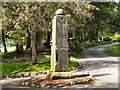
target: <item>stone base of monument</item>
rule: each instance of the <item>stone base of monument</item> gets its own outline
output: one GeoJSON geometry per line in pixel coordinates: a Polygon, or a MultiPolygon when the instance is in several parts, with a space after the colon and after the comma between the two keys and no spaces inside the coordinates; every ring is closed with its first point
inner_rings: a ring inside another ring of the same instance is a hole
{"type": "Polygon", "coordinates": [[[65,72],[55,72],[51,73],[48,73],[47,75],[47,79],[53,80],[60,79],[69,79],[77,77],[81,77],[90,76],[90,74],[88,73],[79,73],[65,72]]]}
{"type": "Polygon", "coordinates": [[[26,87],[26,86],[34,88],[61,88],[61,87],[65,88],[73,85],[82,84],[90,84],[94,82],[93,76],[88,73],[85,74],[84,72],[84,74],[80,73],[63,72],[56,72],[49,74],[48,73],[46,77],[35,77],[21,82],[21,85],[26,87]]]}

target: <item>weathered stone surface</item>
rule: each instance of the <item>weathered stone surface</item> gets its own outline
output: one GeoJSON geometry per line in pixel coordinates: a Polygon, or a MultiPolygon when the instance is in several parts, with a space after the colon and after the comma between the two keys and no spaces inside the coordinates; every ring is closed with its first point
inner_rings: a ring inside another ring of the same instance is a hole
{"type": "Polygon", "coordinates": [[[43,85],[42,83],[41,88],[43,88],[47,85],[43,85]]]}
{"type": "Polygon", "coordinates": [[[14,75],[10,75],[9,78],[14,78],[14,75]]]}
{"type": "Polygon", "coordinates": [[[4,79],[9,79],[10,75],[6,75],[6,78],[4,79]]]}
{"type": "Polygon", "coordinates": [[[49,73],[49,70],[45,71],[48,73],[49,73]]]}
{"type": "Polygon", "coordinates": [[[24,78],[24,74],[20,74],[22,78],[23,76],[24,78]]]}
{"type": "Polygon", "coordinates": [[[76,70],[76,68],[72,68],[72,70],[76,70]]]}
{"type": "Polygon", "coordinates": [[[69,86],[70,84],[71,83],[66,83],[65,86],[69,86]]]}
{"type": "Polygon", "coordinates": [[[28,86],[28,82],[25,82],[25,86],[28,86]]]}
{"type": "Polygon", "coordinates": [[[50,85],[46,85],[46,88],[50,88],[52,86],[50,85]]]}
{"type": "Polygon", "coordinates": [[[39,71],[38,74],[42,74],[43,72],[44,71],[39,71]]]}
{"type": "Polygon", "coordinates": [[[52,73],[48,73],[47,75],[47,79],[51,79],[51,80],[63,78],[62,79],[74,78],[77,77],[83,77],[91,75],[88,73],[82,73],[76,72],[78,73],[66,72],[54,72],[52,73]]]}
{"type": "Polygon", "coordinates": [[[68,38],[67,23],[67,18],[64,14],[64,13],[62,9],[58,9],[56,12],[56,14],[58,15],[54,16],[53,21],[53,25],[52,36],[52,40],[51,55],[51,71],[55,72],[57,71],[61,72],[62,71],[70,71],[70,62],[69,51],[68,38]]]}
{"type": "Polygon", "coordinates": [[[22,83],[23,87],[25,84],[23,81],[22,83]]]}
{"type": "Polygon", "coordinates": [[[36,87],[35,83],[31,83],[31,87],[36,87]]]}
{"type": "Polygon", "coordinates": [[[42,87],[40,85],[36,85],[37,89],[38,88],[42,87]]]}
{"type": "Polygon", "coordinates": [[[43,71],[43,74],[47,74],[47,71],[43,71]]]}
{"type": "Polygon", "coordinates": [[[35,75],[38,75],[38,72],[35,72],[35,75]]]}
{"type": "Polygon", "coordinates": [[[71,85],[75,85],[78,84],[74,81],[70,82],[71,85]]]}
{"type": "Polygon", "coordinates": [[[63,84],[59,84],[59,87],[63,87],[63,84]]]}
{"type": "Polygon", "coordinates": [[[29,77],[31,74],[32,73],[26,72],[24,75],[24,77],[29,77]]]}
{"type": "Polygon", "coordinates": [[[81,84],[82,82],[81,81],[77,81],[77,84],[81,84]]]}
{"type": "Polygon", "coordinates": [[[18,75],[15,77],[19,78],[23,76],[21,74],[16,74],[18,75]]]}
{"type": "Polygon", "coordinates": [[[58,15],[64,15],[64,13],[63,9],[58,9],[55,14],[58,15]]]}
{"type": "Polygon", "coordinates": [[[31,75],[38,75],[40,73],[36,72],[32,72],[34,73],[31,73],[31,75]]]}
{"type": "Polygon", "coordinates": [[[5,79],[6,77],[7,76],[2,76],[2,79],[5,79]]]}

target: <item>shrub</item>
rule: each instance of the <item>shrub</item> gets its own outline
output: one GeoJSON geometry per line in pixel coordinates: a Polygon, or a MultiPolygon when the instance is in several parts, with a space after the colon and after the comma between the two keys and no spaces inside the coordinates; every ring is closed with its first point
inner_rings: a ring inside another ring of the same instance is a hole
{"type": "Polygon", "coordinates": [[[118,35],[113,36],[112,40],[115,41],[120,41],[120,34],[116,34],[118,35]]]}
{"type": "Polygon", "coordinates": [[[91,46],[98,46],[100,44],[96,43],[92,43],[94,44],[91,44],[91,46]]]}
{"type": "Polygon", "coordinates": [[[111,40],[110,36],[104,36],[104,41],[110,41],[111,40]]]}

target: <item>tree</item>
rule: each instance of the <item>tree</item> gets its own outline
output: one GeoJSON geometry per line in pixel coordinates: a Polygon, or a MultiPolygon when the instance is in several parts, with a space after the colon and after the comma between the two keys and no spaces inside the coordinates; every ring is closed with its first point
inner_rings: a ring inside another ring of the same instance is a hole
{"type": "MultiPolygon", "coordinates": [[[[92,9],[94,9],[94,6],[88,3],[82,2],[78,3],[74,2],[69,2],[61,3],[63,2],[58,3],[54,3],[48,2],[47,3],[43,2],[29,2],[21,3],[14,2],[10,3],[7,3],[3,4],[3,8],[5,9],[5,16],[4,18],[10,19],[5,27],[5,28],[11,24],[11,26],[9,30],[8,29],[4,29],[8,32],[10,32],[10,30],[13,34],[14,30],[16,32],[20,30],[20,32],[24,32],[26,34],[28,29],[31,35],[32,57],[33,65],[36,64],[37,64],[37,57],[36,59],[37,52],[39,52],[41,48],[42,38],[43,35],[46,36],[48,32],[48,30],[52,25],[52,19],[55,14],[56,10],[59,8],[63,8],[68,17],[69,23],[68,30],[69,28],[69,36],[71,33],[71,37],[76,37],[77,41],[83,40],[84,38],[85,33],[84,28],[84,24],[86,23],[86,19],[91,17],[92,13],[89,11],[92,9]],[[81,8],[83,9],[80,9],[81,8]],[[79,34],[76,34],[77,33],[79,34]]],[[[50,38],[49,38],[48,39],[48,43],[50,43],[50,38]]],[[[16,35],[19,35],[19,33],[16,33],[16,35]]],[[[25,34],[25,36],[22,37],[27,37],[25,34]]],[[[18,40],[19,38],[15,39],[18,40]]],[[[5,23],[7,22],[5,21],[4,21],[5,23]]],[[[12,37],[11,35],[10,37],[12,37]]],[[[26,40],[25,38],[24,40],[26,40]]],[[[49,34],[48,36],[49,37],[49,34]]]]}
{"type": "Polygon", "coordinates": [[[93,9],[93,13],[92,17],[94,18],[90,19],[92,20],[88,19],[86,25],[84,26],[88,29],[87,31],[89,32],[88,35],[90,39],[90,41],[94,40],[97,41],[98,37],[103,37],[104,35],[111,34],[114,30],[114,32],[116,31],[114,27],[115,26],[108,24],[112,21],[113,21],[116,16],[113,14],[117,13],[115,11],[116,6],[111,2],[98,2],[100,3],[96,2],[91,2],[91,4],[99,8],[94,10],[93,9]]]}
{"type": "Polygon", "coordinates": [[[4,52],[7,53],[7,50],[5,42],[5,36],[3,30],[2,31],[2,39],[4,48],[4,52]]]}

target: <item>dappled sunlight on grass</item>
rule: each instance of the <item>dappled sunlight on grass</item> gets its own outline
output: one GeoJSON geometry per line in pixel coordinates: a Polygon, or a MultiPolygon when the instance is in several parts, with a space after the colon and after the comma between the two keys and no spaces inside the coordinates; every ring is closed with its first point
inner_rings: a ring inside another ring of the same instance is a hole
{"type": "MultiPolygon", "coordinates": [[[[50,59],[44,59],[42,60],[38,60],[38,65],[31,65],[32,63],[32,61],[26,62],[12,63],[2,63],[2,75],[19,74],[20,73],[30,72],[30,73],[34,72],[43,71],[50,70],[50,66],[51,68],[50,63],[50,59]]],[[[72,57],[70,58],[71,64],[70,63],[71,68],[73,68],[79,66],[78,62],[73,58],[72,57]]]]}
{"type": "Polygon", "coordinates": [[[116,55],[120,55],[120,44],[116,44],[118,45],[114,45],[110,47],[109,46],[109,51],[114,54],[116,55]]]}

